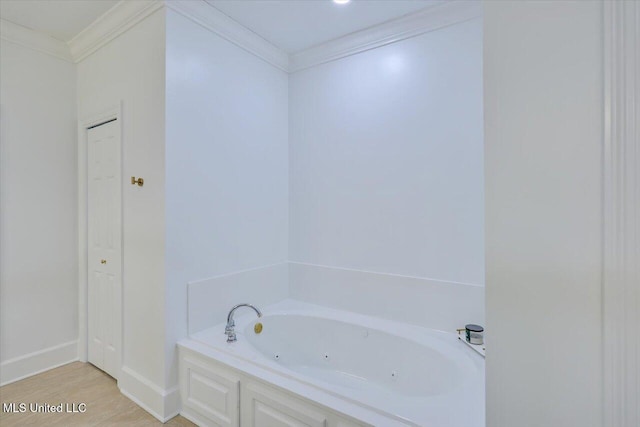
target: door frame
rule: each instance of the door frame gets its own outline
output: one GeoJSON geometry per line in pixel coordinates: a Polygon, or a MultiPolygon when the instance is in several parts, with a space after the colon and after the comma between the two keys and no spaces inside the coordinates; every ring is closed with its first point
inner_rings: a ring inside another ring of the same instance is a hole
{"type": "Polygon", "coordinates": [[[604,419],[603,425],[607,427],[630,427],[638,422],[637,408],[640,403],[640,392],[636,386],[640,378],[640,366],[632,362],[638,355],[637,350],[640,346],[640,338],[637,327],[640,316],[640,255],[640,205],[636,197],[640,192],[640,129],[635,122],[638,115],[637,106],[640,102],[640,86],[634,77],[640,73],[640,4],[633,2],[614,2],[604,1],[604,12],[604,84],[603,213],[604,217],[603,238],[603,351],[604,373],[603,377],[604,419]]]}
{"type": "Polygon", "coordinates": [[[88,223],[88,152],[87,148],[88,140],[88,128],[116,119],[115,120],[120,138],[121,188],[121,231],[121,279],[116,288],[115,321],[114,329],[115,333],[114,341],[118,347],[116,354],[116,381],[120,380],[123,357],[123,294],[124,272],[124,223],[123,219],[124,193],[123,131],[122,120],[122,101],[97,113],[78,120],[78,142],[77,151],[78,173],[78,284],[79,288],[78,313],[78,360],[88,362],[88,223]]]}

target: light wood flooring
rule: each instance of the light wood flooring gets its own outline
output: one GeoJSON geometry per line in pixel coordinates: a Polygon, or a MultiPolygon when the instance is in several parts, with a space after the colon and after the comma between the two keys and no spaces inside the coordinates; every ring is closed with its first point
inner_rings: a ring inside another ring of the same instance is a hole
{"type": "MultiPolygon", "coordinates": [[[[26,426],[88,426],[95,427],[118,426],[135,427],[162,426],[163,424],[121,393],[118,388],[114,379],[88,363],[74,362],[5,386],[0,387],[0,404],[9,403],[26,403],[27,411],[23,413],[6,413],[0,406],[0,427],[26,426]],[[32,403],[58,405],[86,403],[86,413],[30,413],[28,406],[32,403]]],[[[190,427],[196,425],[178,415],[164,425],[172,427],[190,427]]]]}

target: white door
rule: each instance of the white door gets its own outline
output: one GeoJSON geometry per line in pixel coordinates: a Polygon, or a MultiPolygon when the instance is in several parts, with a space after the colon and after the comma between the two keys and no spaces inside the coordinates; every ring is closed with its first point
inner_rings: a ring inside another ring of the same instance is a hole
{"type": "Polygon", "coordinates": [[[88,314],[88,361],[117,379],[120,360],[120,322],[122,273],[121,198],[121,155],[120,126],[115,120],[87,130],[88,152],[88,314]]]}

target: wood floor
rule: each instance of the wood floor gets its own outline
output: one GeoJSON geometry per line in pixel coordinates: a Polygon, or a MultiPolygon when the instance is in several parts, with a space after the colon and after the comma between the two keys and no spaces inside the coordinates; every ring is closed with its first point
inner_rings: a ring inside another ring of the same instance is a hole
{"type": "MultiPolygon", "coordinates": [[[[163,426],[160,422],[128,398],[121,394],[114,379],[88,363],[75,362],[5,386],[0,387],[0,400],[3,407],[0,407],[0,427],[25,426],[89,426],[93,427],[118,426],[136,427],[163,426]],[[29,403],[57,405],[63,403],[63,409],[67,405],[86,403],[85,413],[30,413],[29,403]],[[28,409],[23,413],[4,412],[5,403],[25,403],[28,409]]],[[[188,427],[196,425],[178,415],[163,425],[174,427],[188,427]]]]}

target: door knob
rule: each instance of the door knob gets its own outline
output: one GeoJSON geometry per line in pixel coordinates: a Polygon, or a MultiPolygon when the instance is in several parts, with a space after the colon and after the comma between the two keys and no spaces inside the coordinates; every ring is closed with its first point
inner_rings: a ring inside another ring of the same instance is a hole
{"type": "Polygon", "coordinates": [[[101,264],[106,264],[107,262],[107,260],[105,259],[101,259],[101,264]]]}

